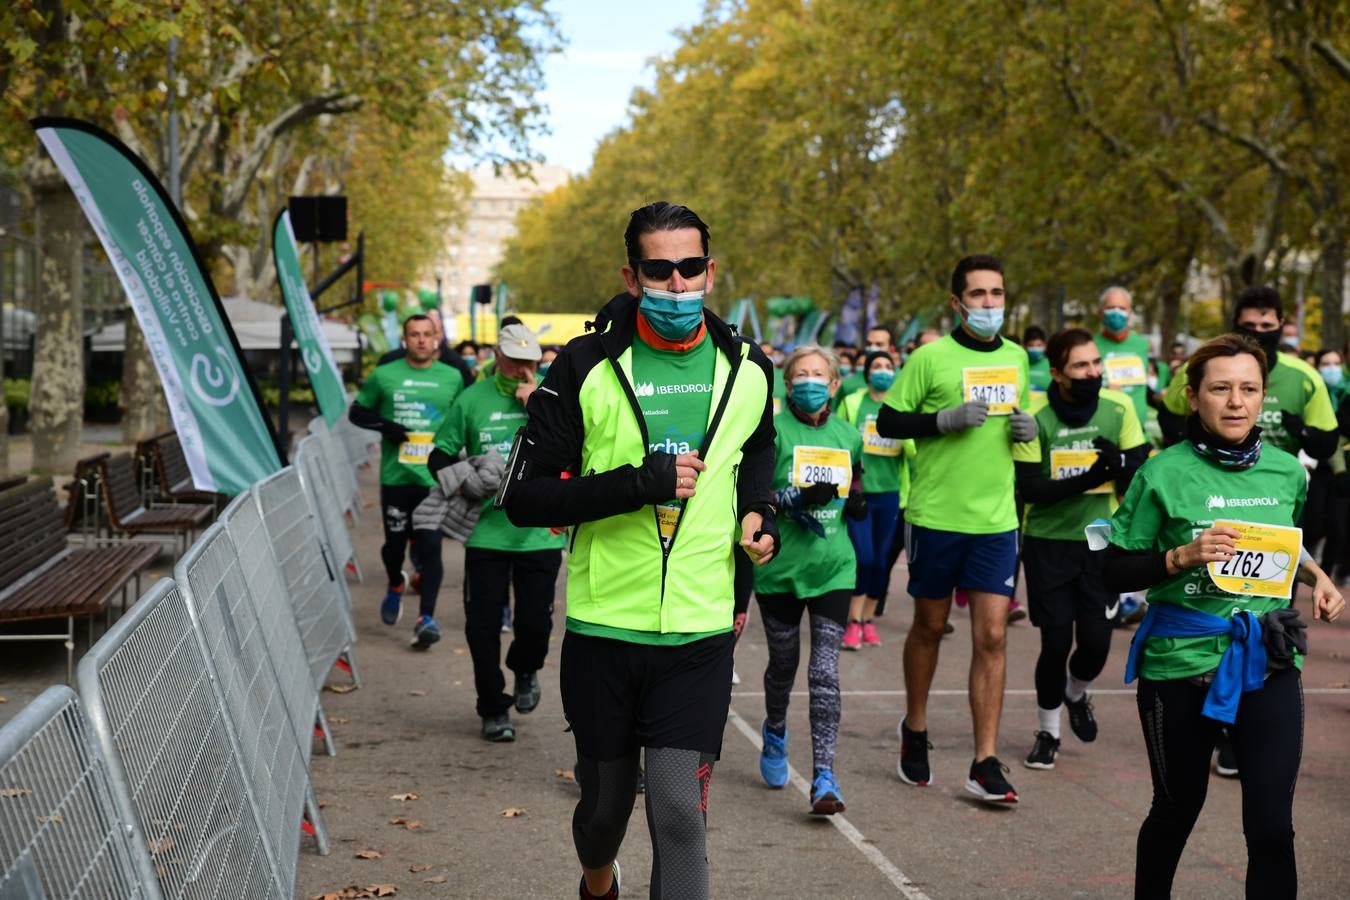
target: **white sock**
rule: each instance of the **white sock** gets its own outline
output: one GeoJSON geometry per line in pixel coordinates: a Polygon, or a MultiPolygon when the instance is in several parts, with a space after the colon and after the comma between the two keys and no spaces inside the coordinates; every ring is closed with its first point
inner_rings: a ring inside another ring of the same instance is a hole
{"type": "Polygon", "coordinates": [[[1042,709],[1038,707],[1039,730],[1049,733],[1057,741],[1060,737],[1061,705],[1051,710],[1042,709]]]}
{"type": "Polygon", "coordinates": [[[1091,684],[1091,680],[1081,680],[1069,674],[1068,676],[1065,694],[1066,698],[1073,702],[1078,702],[1084,695],[1091,684]]]}

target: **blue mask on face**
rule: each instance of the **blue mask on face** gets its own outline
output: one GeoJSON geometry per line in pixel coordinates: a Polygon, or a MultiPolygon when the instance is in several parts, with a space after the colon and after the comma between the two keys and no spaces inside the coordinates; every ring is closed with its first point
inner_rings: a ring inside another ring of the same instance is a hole
{"type": "Polygon", "coordinates": [[[970,309],[962,305],[963,320],[970,330],[980,337],[986,339],[994,337],[1001,330],[1004,320],[1004,308],[986,308],[970,309]]]}
{"type": "Polygon", "coordinates": [[[852,366],[845,364],[840,364],[840,373],[841,377],[846,377],[852,374],[853,370],[852,366]]]}
{"type": "Polygon", "coordinates": [[[869,383],[872,388],[878,391],[886,391],[894,384],[895,374],[892,370],[878,370],[871,373],[869,377],[869,383]]]}
{"type": "Polygon", "coordinates": [[[813,414],[821,410],[829,400],[829,390],[828,383],[818,380],[797,379],[791,386],[790,397],[794,405],[799,409],[808,414],[813,414]]]}
{"type": "Polygon", "coordinates": [[[1113,308],[1105,311],[1103,315],[1103,321],[1107,330],[1113,333],[1118,333],[1123,331],[1128,327],[1129,321],[1129,313],[1123,309],[1113,308]]]}
{"type": "Polygon", "coordinates": [[[644,287],[639,309],[657,334],[667,341],[677,341],[683,339],[696,329],[703,320],[703,306],[704,290],[677,293],[644,287]]]}
{"type": "Polygon", "coordinates": [[[1326,385],[1331,388],[1338,387],[1344,379],[1344,372],[1341,366],[1325,366],[1318,369],[1326,385]]]}
{"type": "Polygon", "coordinates": [[[1045,349],[1037,347],[1039,348],[1027,348],[1026,352],[1031,363],[1038,363],[1045,358],[1045,349]]]}

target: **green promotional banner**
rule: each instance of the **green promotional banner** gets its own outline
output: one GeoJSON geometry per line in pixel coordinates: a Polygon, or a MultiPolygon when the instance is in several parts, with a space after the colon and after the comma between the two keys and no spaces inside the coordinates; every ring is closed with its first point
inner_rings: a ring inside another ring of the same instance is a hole
{"type": "Polygon", "coordinates": [[[282,468],[273,429],[264,414],[256,386],[222,306],[181,217],[148,167],[120,141],[98,128],[78,120],[46,117],[32,120],[39,138],[70,186],[112,263],[147,341],[196,489],[235,494],[282,468]]]}
{"type": "Polygon", "coordinates": [[[273,229],[273,248],[276,267],[285,305],[291,321],[296,343],[322,416],[330,427],[335,425],[345,413],[346,405],[345,389],[330,346],[304,280],[297,246],[288,210],[283,210],[276,218],[273,229]]]}

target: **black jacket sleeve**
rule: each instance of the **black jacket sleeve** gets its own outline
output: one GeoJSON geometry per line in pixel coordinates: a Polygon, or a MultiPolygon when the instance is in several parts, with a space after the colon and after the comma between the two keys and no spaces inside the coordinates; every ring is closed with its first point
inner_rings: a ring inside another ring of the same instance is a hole
{"type": "Polygon", "coordinates": [[[1341,402],[1337,408],[1336,413],[1340,434],[1345,438],[1350,439],[1350,395],[1347,395],[1341,402]]]}
{"type": "Polygon", "coordinates": [[[1340,441],[1340,434],[1335,430],[1325,431],[1305,426],[1299,438],[1299,442],[1303,450],[1312,458],[1319,461],[1326,460],[1335,452],[1340,441]]]}
{"type": "Polygon", "coordinates": [[[737,500],[738,518],[743,518],[746,513],[759,506],[770,502],[772,491],[772,481],[776,457],[776,432],[773,422],[773,407],[772,394],[773,382],[772,365],[760,349],[752,343],[750,347],[749,355],[743,365],[755,365],[762,373],[766,382],[766,402],[756,429],[742,447],[742,458],[737,478],[737,500]]]}
{"type": "Polygon", "coordinates": [[[876,424],[877,432],[881,437],[901,439],[938,436],[940,432],[937,423],[937,413],[902,412],[883,404],[878,413],[876,424]]]}
{"type": "Polygon", "coordinates": [[[1168,578],[1165,553],[1158,551],[1128,551],[1114,545],[1109,545],[1104,552],[1103,577],[1107,590],[1113,593],[1124,593],[1148,589],[1160,583],[1168,578]]]}
{"type": "Polygon", "coordinates": [[[1185,416],[1173,413],[1164,406],[1159,406],[1158,411],[1158,424],[1163,437],[1164,446],[1170,446],[1183,440],[1185,436],[1185,416]]]}
{"type": "Polygon", "coordinates": [[[375,411],[365,407],[353,400],[349,412],[349,420],[358,427],[369,430],[382,431],[385,420],[375,411]]]}
{"type": "Polygon", "coordinates": [[[1051,504],[1070,497],[1079,495],[1101,483],[1086,473],[1060,480],[1051,480],[1043,475],[1040,462],[1019,462],[1014,463],[1017,493],[1024,502],[1036,504],[1051,504]]]}

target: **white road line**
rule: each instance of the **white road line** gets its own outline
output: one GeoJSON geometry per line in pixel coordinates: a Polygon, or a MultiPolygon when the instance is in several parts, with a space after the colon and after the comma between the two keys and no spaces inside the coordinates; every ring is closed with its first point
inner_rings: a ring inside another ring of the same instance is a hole
{"type": "MultiPolygon", "coordinates": [[[[921,890],[882,853],[874,844],[870,842],[840,813],[825,818],[860,852],[909,900],[931,900],[928,896],[921,890]]],[[[761,736],[732,708],[728,714],[729,721],[750,741],[757,751],[762,750],[761,736]]],[[[791,783],[809,800],[810,796],[810,784],[789,764],[789,775],[791,783]]]]}
{"type": "MultiPolygon", "coordinates": [[[[841,690],[841,696],[903,696],[907,693],[902,690],[841,690]]],[[[1136,690],[1130,689],[1096,689],[1089,691],[1091,697],[1108,696],[1135,696],[1136,690]]],[[[1304,687],[1303,694],[1345,695],[1350,693],[1350,688],[1310,688],[1304,687]]],[[[929,696],[966,696],[968,692],[964,689],[936,689],[929,692],[929,696]]],[[[1004,692],[1005,696],[1035,696],[1035,689],[1009,689],[1004,692]]],[[[764,697],[764,691],[742,691],[734,688],[732,697],[764,697]]],[[[793,691],[790,696],[799,697],[810,696],[807,691],[793,691]]]]}

